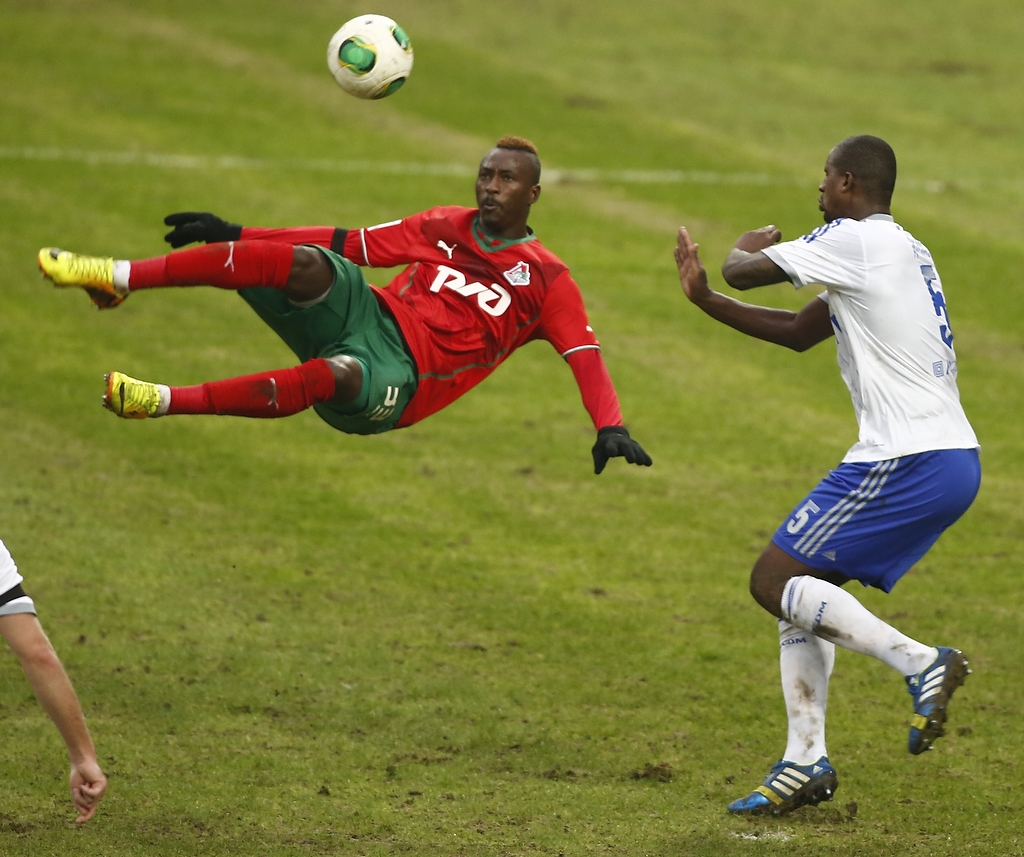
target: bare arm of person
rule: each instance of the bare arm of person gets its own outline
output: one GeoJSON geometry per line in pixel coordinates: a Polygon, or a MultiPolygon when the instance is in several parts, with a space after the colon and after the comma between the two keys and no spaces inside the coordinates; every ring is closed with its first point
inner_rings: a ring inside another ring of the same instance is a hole
{"type": "Polygon", "coordinates": [[[738,291],[788,281],[788,275],[772,260],[760,251],[765,248],[781,241],[781,232],[773,224],[742,234],[722,265],[722,275],[727,283],[738,291]]]}
{"type": "Polygon", "coordinates": [[[96,754],[77,696],[59,659],[36,616],[28,613],[0,616],[0,632],[18,658],[38,700],[59,731],[67,747],[70,763],[70,787],[72,799],[79,814],[76,823],[84,823],[92,817],[107,788],[107,780],[97,761],[96,754]]]}
{"type": "MultiPolygon", "coordinates": [[[[693,243],[685,228],[680,228],[676,247],[674,253],[682,287],[688,299],[714,319],[747,335],[802,352],[833,335],[828,304],[815,297],[798,312],[757,306],[745,303],[714,291],[709,287],[706,272],[698,254],[698,245],[693,243]]],[[[758,252],[760,256],[773,265],[770,259],[758,252]]]]}

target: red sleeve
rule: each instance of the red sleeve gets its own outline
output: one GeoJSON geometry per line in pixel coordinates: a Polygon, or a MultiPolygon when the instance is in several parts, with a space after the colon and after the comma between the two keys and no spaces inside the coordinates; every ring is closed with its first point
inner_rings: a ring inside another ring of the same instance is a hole
{"type": "Polygon", "coordinates": [[[340,252],[347,259],[358,265],[370,267],[367,256],[368,254],[365,245],[364,237],[365,229],[352,229],[346,237],[345,245],[340,252]]]}
{"type": "Polygon", "coordinates": [[[563,269],[549,285],[540,316],[540,323],[537,335],[549,341],[563,357],[578,349],[599,349],[599,344],[592,328],[589,324],[581,293],[578,286],[567,270],[563,269]]]}
{"type": "Polygon", "coordinates": [[[593,349],[584,349],[567,354],[566,360],[572,370],[581,394],[584,406],[590,415],[596,429],[600,429],[607,426],[619,426],[624,424],[616,392],[606,366],[599,350],[593,349]]]}
{"type": "Polygon", "coordinates": [[[597,429],[605,427],[622,425],[623,421],[619,403],[613,384],[600,352],[600,346],[592,328],[589,324],[579,287],[566,269],[551,282],[542,310],[538,335],[550,342],[569,364],[581,393],[583,403],[597,429]]]}
{"type": "Polygon", "coordinates": [[[310,244],[336,250],[340,249],[332,245],[336,242],[336,233],[346,232],[329,226],[311,226],[309,227],[271,228],[253,227],[243,227],[241,237],[245,240],[264,240],[295,245],[310,244]]]}
{"type": "Polygon", "coordinates": [[[442,209],[432,209],[405,218],[349,231],[346,235],[343,248],[333,248],[358,266],[377,268],[404,265],[423,260],[430,252],[438,253],[424,240],[423,223],[442,209]]]}

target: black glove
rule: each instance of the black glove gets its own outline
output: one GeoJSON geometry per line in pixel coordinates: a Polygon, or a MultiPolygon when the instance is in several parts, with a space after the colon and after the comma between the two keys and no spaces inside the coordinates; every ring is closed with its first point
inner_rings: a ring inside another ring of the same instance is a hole
{"type": "Polygon", "coordinates": [[[177,212],[164,217],[164,223],[175,228],[166,235],[164,240],[176,249],[197,241],[204,241],[208,243],[235,241],[241,238],[242,225],[230,223],[211,213],[205,212],[177,212]]]}
{"type": "Polygon", "coordinates": [[[636,441],[631,438],[626,428],[621,426],[607,426],[599,429],[597,439],[592,449],[595,469],[595,474],[600,474],[605,467],[609,458],[620,456],[624,457],[628,463],[645,466],[649,466],[653,463],[650,457],[636,441]]]}

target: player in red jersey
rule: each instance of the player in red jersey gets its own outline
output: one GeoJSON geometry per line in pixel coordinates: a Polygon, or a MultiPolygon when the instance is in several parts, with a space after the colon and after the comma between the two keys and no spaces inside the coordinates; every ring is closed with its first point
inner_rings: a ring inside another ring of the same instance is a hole
{"type": "Polygon", "coordinates": [[[549,341],[569,364],[599,436],[592,450],[596,474],[601,472],[610,457],[621,456],[632,464],[651,465],[650,457],[625,429],[615,391],[577,286],[564,263],[544,247],[527,224],[530,208],[540,195],[540,162],[533,144],[519,137],[504,137],[482,159],[476,181],[477,209],[448,205],[358,231],[331,227],[244,228],[208,213],[185,212],[168,216],[168,242],[175,248],[200,240],[207,244],[139,262],[84,256],[48,247],[39,252],[39,267],[55,285],[83,287],[100,309],[119,305],[130,293],[147,288],[204,284],[236,290],[303,361],[300,366],[188,387],[172,387],[140,381],[116,371],[108,374],[104,405],[123,418],[142,418],[189,412],[279,418],[313,407],[326,422],[347,433],[370,434],[411,425],[442,409],[484,379],[518,347],[537,338],[549,341]],[[407,266],[385,289],[368,286],[358,266],[390,267],[407,266]]]}

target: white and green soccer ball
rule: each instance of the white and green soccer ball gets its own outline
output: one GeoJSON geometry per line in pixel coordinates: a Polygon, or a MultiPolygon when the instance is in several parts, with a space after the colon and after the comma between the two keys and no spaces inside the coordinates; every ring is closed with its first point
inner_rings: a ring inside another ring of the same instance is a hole
{"type": "Polygon", "coordinates": [[[382,15],[368,14],[353,19],[344,24],[330,40],[327,53],[328,68],[341,88],[354,96],[365,99],[379,99],[391,95],[403,86],[411,71],[413,64],[413,48],[404,30],[393,20],[382,15]]]}

